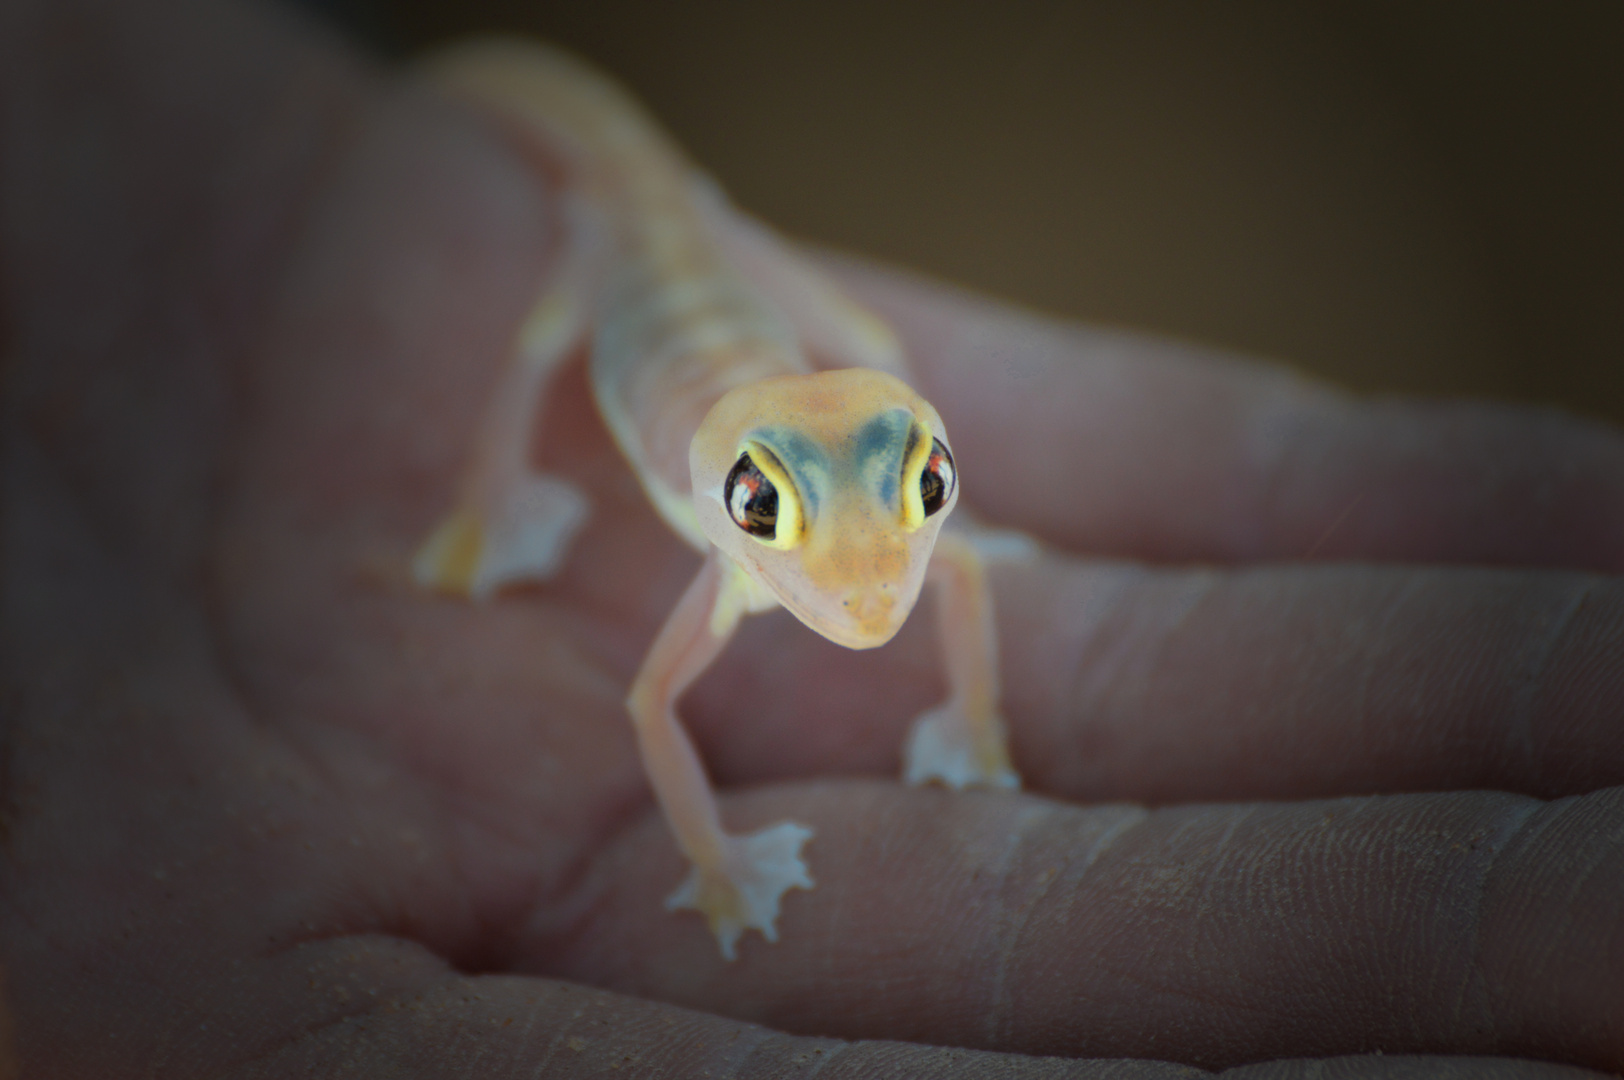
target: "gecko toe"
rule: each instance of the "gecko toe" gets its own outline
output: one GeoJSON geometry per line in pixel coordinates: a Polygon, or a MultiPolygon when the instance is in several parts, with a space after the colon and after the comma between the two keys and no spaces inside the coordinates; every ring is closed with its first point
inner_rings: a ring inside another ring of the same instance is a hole
{"type": "Polygon", "coordinates": [[[746,837],[727,837],[728,847],[721,868],[693,867],[687,880],[665,901],[668,910],[694,909],[706,917],[725,960],[735,960],[737,941],[748,928],[758,930],[766,941],[775,942],[778,936],[776,926],[783,895],[791,888],[811,889],[815,886],[799,850],[813,835],[812,829],[794,822],[783,822],[746,837]]]}

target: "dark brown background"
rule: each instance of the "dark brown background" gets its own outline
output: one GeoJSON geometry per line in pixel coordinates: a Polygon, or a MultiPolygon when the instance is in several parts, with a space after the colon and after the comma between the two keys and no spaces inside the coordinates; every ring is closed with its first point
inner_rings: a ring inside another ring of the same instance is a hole
{"type": "Polygon", "coordinates": [[[628,81],[742,204],[790,233],[886,259],[1058,314],[1161,331],[1283,359],[1361,389],[1463,393],[1559,403],[1592,414],[1624,420],[1624,3],[1547,5],[1431,0],[1353,3],[1004,0],[1000,3],[766,2],[315,0],[388,53],[409,54],[456,35],[497,30],[536,33],[572,47],[628,81]]]}

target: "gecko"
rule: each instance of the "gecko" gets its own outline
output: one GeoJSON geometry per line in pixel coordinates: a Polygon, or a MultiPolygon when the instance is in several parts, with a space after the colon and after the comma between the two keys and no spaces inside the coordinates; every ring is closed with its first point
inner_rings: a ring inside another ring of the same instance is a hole
{"type": "Polygon", "coordinates": [[[704,559],[649,649],[626,699],[645,773],[691,871],[666,906],[702,913],[728,961],[746,929],[775,942],[782,896],[814,885],[802,851],[814,831],[789,820],[746,836],[727,833],[701,759],[675,712],[678,698],[723,651],[743,617],[782,606],[824,637],[854,650],[881,647],[902,627],[927,581],[934,586],[949,698],[915,720],[903,753],[908,782],[1017,789],[999,705],[997,640],[986,568],[970,533],[941,529],[959,501],[958,471],[938,412],[913,389],[900,343],[888,326],[770,230],[738,211],[631,96],[611,78],[559,48],[496,39],[459,45],[424,64],[435,85],[497,119],[502,131],[558,165],[563,235],[558,260],[514,339],[452,508],[415,553],[413,576],[423,586],[480,601],[517,581],[544,581],[558,572],[591,507],[567,480],[532,469],[527,460],[539,411],[553,374],[584,347],[597,411],[660,517],[704,559]]]}

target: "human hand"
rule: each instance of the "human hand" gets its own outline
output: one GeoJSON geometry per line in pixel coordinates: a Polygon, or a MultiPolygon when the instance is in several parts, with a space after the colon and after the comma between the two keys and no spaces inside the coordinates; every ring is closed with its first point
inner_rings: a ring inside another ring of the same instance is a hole
{"type": "MultiPolygon", "coordinates": [[[[953,795],[894,782],[904,724],[941,690],[928,619],[873,654],[840,651],[781,615],[756,620],[684,706],[735,828],[805,819],[817,890],[788,894],[776,946],[749,936],[727,966],[700,919],[661,907],[684,868],[648,796],[620,698],[695,560],[655,518],[598,425],[577,372],[551,403],[537,457],[590,492],[596,512],[559,581],[476,607],[424,595],[406,582],[409,552],[444,509],[508,340],[549,266],[553,203],[543,181],[480,119],[400,80],[370,72],[271,13],[211,4],[12,1],[4,8],[6,417],[5,698],[0,945],[25,1075],[395,1073],[773,1075],[822,1062],[823,1075],[1185,1075],[1183,1068],[1365,1053],[1508,1055],[1620,1069],[1624,804],[1617,723],[1623,596],[1609,578],[1624,560],[1624,440],[1598,426],[1502,408],[1353,402],[1285,374],[1142,340],[1057,326],[942,290],[841,263],[851,287],[898,326],[952,434],[969,504],[1051,546],[1041,564],[996,570],[1011,743],[1031,793],[953,795]],[[1137,1066],[1030,1056],[1146,1058],[1137,1066]]],[[[1388,1057],[1344,1062],[1348,1076],[1451,1068],[1388,1057]]],[[[1556,1067],[1509,1060],[1453,1063],[1462,1073],[1557,1074],[1556,1067]]]]}

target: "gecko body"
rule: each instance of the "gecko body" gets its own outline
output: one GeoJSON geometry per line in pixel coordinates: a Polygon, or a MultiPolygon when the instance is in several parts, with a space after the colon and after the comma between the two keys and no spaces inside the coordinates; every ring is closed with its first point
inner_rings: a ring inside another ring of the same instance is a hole
{"type": "Polygon", "coordinates": [[[746,837],[726,833],[702,763],[674,712],[677,699],[723,650],[743,616],[782,605],[815,631],[848,648],[876,648],[895,636],[928,579],[937,583],[950,699],[917,720],[904,755],[908,781],[1017,787],[1004,743],[990,593],[974,544],[941,528],[958,500],[957,472],[942,418],[909,385],[900,348],[890,330],[765,229],[738,213],[619,85],[564,52],[498,41],[464,46],[440,57],[429,69],[443,88],[490,111],[515,137],[562,163],[563,234],[560,259],[524,325],[485,420],[455,508],[420,548],[413,571],[422,585],[479,599],[519,580],[544,580],[558,571],[590,506],[567,481],[531,470],[527,458],[538,410],[552,376],[582,340],[590,340],[590,379],[599,413],[655,508],[670,527],[705,557],[700,570],[656,637],[626,699],[647,774],[692,872],[668,905],[702,912],[729,960],[747,928],[775,941],[781,898],[788,889],[813,887],[801,850],[813,831],[787,821],[746,837]]]}

